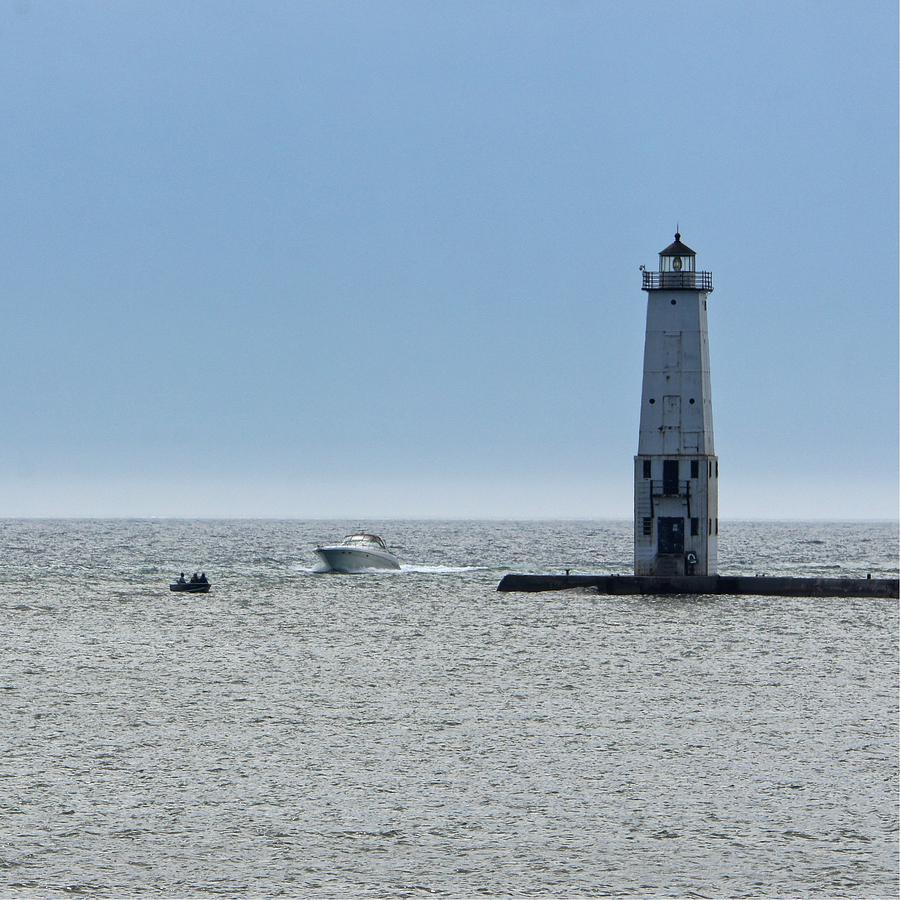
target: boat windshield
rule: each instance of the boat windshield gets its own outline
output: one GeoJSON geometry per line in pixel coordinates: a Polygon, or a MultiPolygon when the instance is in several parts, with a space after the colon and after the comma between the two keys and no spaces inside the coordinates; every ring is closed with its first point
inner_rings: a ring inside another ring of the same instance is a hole
{"type": "Polygon", "coordinates": [[[346,536],[342,542],[345,545],[373,544],[387,551],[386,543],[378,536],[368,533],[357,533],[346,536]]]}

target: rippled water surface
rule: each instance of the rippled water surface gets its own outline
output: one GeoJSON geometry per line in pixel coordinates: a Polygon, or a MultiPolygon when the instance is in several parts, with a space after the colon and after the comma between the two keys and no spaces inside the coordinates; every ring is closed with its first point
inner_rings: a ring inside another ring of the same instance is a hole
{"type": "MultiPolygon", "coordinates": [[[[603,597],[586,591],[531,595],[496,593],[504,571],[631,571],[631,529],[626,522],[434,522],[0,521],[0,602],[3,642],[0,700],[0,889],[3,896],[246,895],[309,897],[551,895],[894,897],[898,892],[898,604],[883,600],[702,596],[682,598],[603,597]],[[312,547],[362,526],[381,534],[406,564],[400,573],[347,576],[315,574],[312,547]],[[174,573],[208,572],[214,587],[207,596],[185,597],[166,589],[174,573]]],[[[897,576],[896,524],[722,524],[719,571],[730,574],[897,576]]]]}

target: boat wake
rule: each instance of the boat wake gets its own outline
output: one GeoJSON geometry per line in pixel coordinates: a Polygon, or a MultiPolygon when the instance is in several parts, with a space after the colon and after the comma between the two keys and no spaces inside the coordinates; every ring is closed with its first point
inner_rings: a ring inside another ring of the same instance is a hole
{"type": "Polygon", "coordinates": [[[424,565],[411,565],[401,564],[401,573],[446,575],[444,574],[461,574],[480,571],[488,571],[490,567],[482,566],[462,566],[424,565]]]}
{"type": "MultiPolygon", "coordinates": [[[[482,566],[456,566],[401,564],[400,570],[380,569],[375,568],[363,570],[358,574],[375,575],[388,577],[407,574],[443,575],[453,575],[490,570],[490,567],[482,566]]],[[[294,565],[292,568],[295,573],[306,575],[335,574],[325,563],[314,566],[294,565]]]]}

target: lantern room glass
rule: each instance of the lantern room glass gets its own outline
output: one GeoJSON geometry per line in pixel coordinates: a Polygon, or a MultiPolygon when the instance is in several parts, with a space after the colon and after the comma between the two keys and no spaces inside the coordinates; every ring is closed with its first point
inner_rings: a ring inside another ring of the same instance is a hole
{"type": "Polygon", "coordinates": [[[660,255],[659,262],[659,271],[665,273],[690,272],[695,271],[695,256],[690,255],[676,256],[666,256],[660,255]]]}

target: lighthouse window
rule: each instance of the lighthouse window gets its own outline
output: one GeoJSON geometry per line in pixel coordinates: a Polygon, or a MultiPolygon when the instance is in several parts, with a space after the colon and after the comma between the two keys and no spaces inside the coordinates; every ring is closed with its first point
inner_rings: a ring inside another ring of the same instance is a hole
{"type": "Polygon", "coordinates": [[[710,518],[708,521],[708,531],[711,535],[713,532],[713,520],[710,518]]]}
{"type": "Polygon", "coordinates": [[[650,398],[649,402],[651,405],[655,404],[655,400],[654,398],[650,398]]]}
{"type": "Polygon", "coordinates": [[[647,479],[651,478],[651,460],[643,460],[643,478],[647,479]]]}
{"type": "Polygon", "coordinates": [[[675,299],[671,299],[670,303],[672,304],[670,305],[676,305],[677,301],[675,299]]]}
{"type": "Polygon", "coordinates": [[[717,479],[719,474],[718,469],[718,462],[716,459],[715,466],[715,475],[717,479]]]}
{"type": "Polygon", "coordinates": [[[699,517],[691,517],[691,535],[696,537],[699,533],[699,517]]]}
{"type": "Polygon", "coordinates": [[[695,403],[695,398],[690,398],[689,400],[689,404],[692,405],[696,404],[695,403]]]}
{"type": "Polygon", "coordinates": [[[652,519],[644,516],[643,521],[643,535],[647,536],[651,535],[652,531],[652,519]]]}
{"type": "Polygon", "coordinates": [[[712,477],[712,462],[710,461],[708,465],[708,477],[712,477]]]}
{"type": "Polygon", "coordinates": [[[699,478],[699,460],[691,460],[690,475],[691,479],[695,479],[699,478]]]}
{"type": "Polygon", "coordinates": [[[718,518],[716,518],[715,521],[715,534],[718,535],[719,531],[719,527],[718,518]]]}

